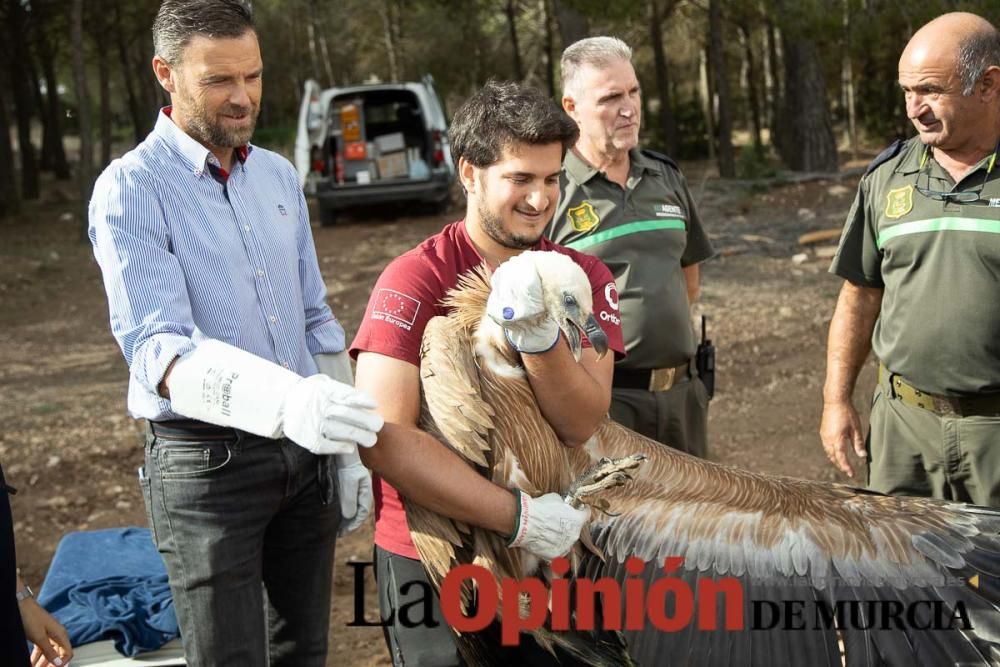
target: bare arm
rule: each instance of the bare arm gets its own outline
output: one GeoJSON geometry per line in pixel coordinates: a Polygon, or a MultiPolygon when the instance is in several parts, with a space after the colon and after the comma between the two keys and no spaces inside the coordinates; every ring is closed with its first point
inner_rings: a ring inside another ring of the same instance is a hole
{"type": "Polygon", "coordinates": [[[840,293],[829,331],[827,354],[827,368],[823,394],[824,406],[820,432],[822,442],[830,460],[848,475],[853,476],[853,469],[847,458],[847,449],[853,444],[857,456],[865,456],[864,439],[859,419],[851,401],[857,377],[871,349],[871,337],[880,311],[883,289],[865,287],[845,281],[840,293]]]}
{"type": "Polygon", "coordinates": [[[565,445],[572,447],[578,446],[586,442],[602,422],[610,407],[613,370],[613,353],[609,353],[601,360],[592,348],[584,348],[579,364],[573,357],[568,345],[562,340],[549,351],[541,354],[523,354],[522,359],[531,385],[543,415],[565,445]]]}
{"type": "Polygon", "coordinates": [[[379,354],[366,352],[359,355],[356,370],[355,386],[373,397],[379,405],[379,412],[386,422],[374,447],[359,449],[363,463],[384,478],[404,496],[439,514],[506,535],[513,533],[515,520],[515,499],[509,491],[490,482],[441,442],[417,428],[420,411],[420,391],[419,368],[409,363],[379,354]]]}
{"type": "Polygon", "coordinates": [[[700,271],[699,264],[693,264],[682,268],[683,274],[685,279],[688,298],[690,304],[694,304],[698,299],[700,292],[700,271]]]}

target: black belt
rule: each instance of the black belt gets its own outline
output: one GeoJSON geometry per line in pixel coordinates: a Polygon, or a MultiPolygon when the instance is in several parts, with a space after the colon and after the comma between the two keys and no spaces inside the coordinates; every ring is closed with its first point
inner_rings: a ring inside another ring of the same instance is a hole
{"type": "Polygon", "coordinates": [[[149,428],[155,436],[173,440],[236,440],[244,433],[234,428],[223,427],[195,420],[184,419],[180,420],[149,421],[149,428]]]}
{"type": "MultiPolygon", "coordinates": [[[[645,369],[637,370],[615,368],[613,378],[612,387],[619,389],[636,389],[650,391],[654,372],[660,369],[645,369]]],[[[672,382],[671,387],[692,377],[690,360],[673,369],[675,377],[672,382]]]]}

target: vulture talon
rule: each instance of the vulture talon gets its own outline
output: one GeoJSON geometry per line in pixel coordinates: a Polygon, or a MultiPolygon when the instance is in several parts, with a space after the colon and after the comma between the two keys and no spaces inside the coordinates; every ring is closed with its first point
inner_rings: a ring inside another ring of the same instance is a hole
{"type": "Polygon", "coordinates": [[[593,507],[592,503],[585,502],[583,498],[605,490],[615,488],[625,484],[634,478],[627,472],[638,467],[646,459],[645,455],[637,454],[615,459],[602,458],[571,484],[566,500],[575,506],[586,505],[593,507]]]}

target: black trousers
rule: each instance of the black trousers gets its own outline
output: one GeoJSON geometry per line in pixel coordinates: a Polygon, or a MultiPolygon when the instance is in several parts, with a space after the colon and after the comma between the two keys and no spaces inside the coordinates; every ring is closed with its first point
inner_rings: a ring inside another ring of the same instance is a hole
{"type": "Polygon", "coordinates": [[[12,516],[9,499],[9,494],[3,474],[2,466],[0,466],[0,665],[18,667],[29,665],[29,656],[16,596],[16,563],[12,516]]]}

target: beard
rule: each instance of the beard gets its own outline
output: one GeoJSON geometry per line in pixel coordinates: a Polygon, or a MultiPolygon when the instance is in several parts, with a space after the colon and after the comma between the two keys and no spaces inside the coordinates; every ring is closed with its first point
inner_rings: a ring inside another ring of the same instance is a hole
{"type": "Polygon", "coordinates": [[[487,206],[487,185],[485,177],[481,175],[478,180],[482,195],[477,204],[477,210],[482,228],[490,238],[505,248],[520,250],[529,249],[539,242],[545,227],[532,237],[513,233],[504,228],[502,217],[487,206]]]}
{"type": "Polygon", "coordinates": [[[246,145],[252,137],[259,112],[259,105],[252,103],[247,106],[242,106],[226,104],[218,108],[214,114],[209,112],[194,100],[188,97],[188,102],[184,106],[188,134],[201,143],[218,148],[235,148],[246,145]],[[246,127],[236,128],[226,128],[219,121],[218,116],[223,114],[235,116],[244,115],[250,115],[250,123],[246,127]]]}
{"type": "Polygon", "coordinates": [[[505,248],[520,250],[529,249],[538,243],[542,235],[543,230],[532,236],[512,233],[504,228],[502,217],[489,209],[484,201],[480,201],[477,208],[480,222],[482,228],[490,238],[505,248]]]}

